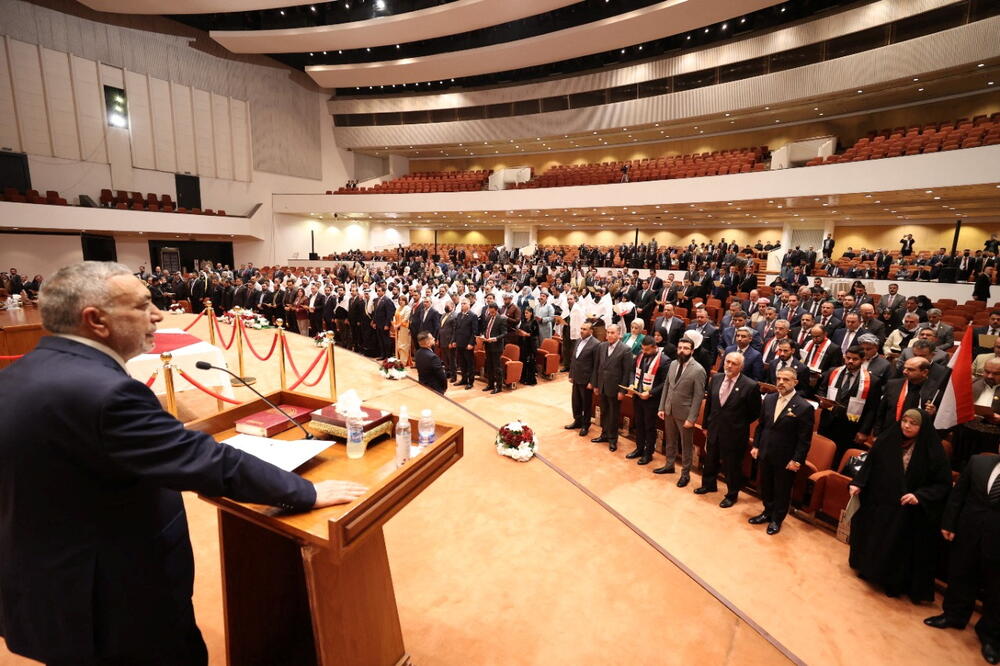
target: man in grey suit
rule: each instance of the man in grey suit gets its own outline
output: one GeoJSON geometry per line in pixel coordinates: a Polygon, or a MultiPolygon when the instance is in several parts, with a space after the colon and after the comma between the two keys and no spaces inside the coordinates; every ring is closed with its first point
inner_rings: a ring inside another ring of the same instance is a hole
{"type": "Polygon", "coordinates": [[[663,467],[653,470],[658,474],[673,474],[679,441],[682,453],[682,473],[677,483],[678,487],[686,487],[690,481],[690,472],[693,455],[693,431],[705,393],[706,372],[700,363],[691,361],[696,345],[690,337],[685,336],[677,343],[677,359],[670,364],[666,383],[661,398],[658,415],[663,419],[666,439],[666,462],[663,467]]]}
{"type": "Polygon", "coordinates": [[[596,350],[601,344],[592,334],[592,326],[588,321],[580,325],[580,338],[574,347],[571,358],[569,370],[569,378],[572,389],[572,409],[574,420],[563,428],[571,430],[579,428],[579,436],[586,436],[589,430],[592,412],[593,399],[591,393],[593,387],[591,383],[596,357],[596,350]]]}
{"type": "Polygon", "coordinates": [[[927,311],[928,321],[920,326],[931,329],[935,331],[937,338],[937,349],[945,351],[954,345],[954,329],[952,325],[945,323],[941,321],[942,311],[937,308],[932,308],[927,311]]]}
{"type": "Polygon", "coordinates": [[[611,323],[606,329],[606,340],[597,347],[591,383],[594,393],[599,396],[600,402],[602,430],[600,436],[591,440],[596,443],[607,442],[611,452],[617,451],[618,427],[620,412],[620,402],[624,396],[624,392],[620,387],[628,384],[633,367],[633,357],[630,349],[620,342],[620,325],[611,323]]]}
{"type": "Polygon", "coordinates": [[[879,302],[879,311],[886,310],[894,311],[904,308],[906,297],[898,293],[899,284],[894,283],[890,283],[888,287],[888,293],[881,296],[879,302]]]}

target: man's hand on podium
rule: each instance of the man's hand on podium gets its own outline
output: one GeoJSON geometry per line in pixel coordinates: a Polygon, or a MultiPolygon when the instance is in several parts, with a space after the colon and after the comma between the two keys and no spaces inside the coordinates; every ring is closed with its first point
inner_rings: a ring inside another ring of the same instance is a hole
{"type": "Polygon", "coordinates": [[[316,492],[316,500],[313,508],[319,508],[351,502],[367,492],[368,488],[357,483],[348,481],[327,480],[314,484],[316,492]]]}

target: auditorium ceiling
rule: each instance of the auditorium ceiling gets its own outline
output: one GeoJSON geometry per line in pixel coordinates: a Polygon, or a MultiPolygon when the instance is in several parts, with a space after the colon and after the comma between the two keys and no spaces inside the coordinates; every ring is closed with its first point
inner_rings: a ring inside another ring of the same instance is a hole
{"type": "MultiPolygon", "coordinates": [[[[385,213],[339,213],[337,219],[427,228],[499,228],[508,223],[534,225],[544,229],[599,229],[607,227],[653,229],[714,228],[755,226],[780,229],[784,223],[803,224],[832,221],[839,225],[904,225],[908,223],[943,223],[962,220],[970,223],[996,221],[1000,231],[1000,184],[985,184],[934,189],[908,190],[780,199],[724,200],[694,204],[663,206],[659,205],[585,208],[571,208],[488,211],[385,213]]],[[[333,221],[333,214],[312,214],[314,219],[333,221]]]]}

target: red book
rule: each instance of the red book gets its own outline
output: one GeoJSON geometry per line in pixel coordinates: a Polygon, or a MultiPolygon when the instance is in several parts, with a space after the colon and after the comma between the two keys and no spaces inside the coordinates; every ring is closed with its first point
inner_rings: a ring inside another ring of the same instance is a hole
{"type": "MultiPolygon", "coordinates": [[[[272,408],[258,412],[235,422],[235,430],[239,433],[263,437],[271,437],[276,434],[295,427],[284,415],[272,408]]],[[[283,404],[279,407],[290,416],[298,425],[311,421],[311,409],[294,405],[283,404]]]]}

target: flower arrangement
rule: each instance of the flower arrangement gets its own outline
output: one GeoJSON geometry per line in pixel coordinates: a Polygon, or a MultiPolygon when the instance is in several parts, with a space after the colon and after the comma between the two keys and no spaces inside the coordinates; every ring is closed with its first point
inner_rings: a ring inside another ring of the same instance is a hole
{"type": "Polygon", "coordinates": [[[259,330],[266,328],[271,328],[271,325],[267,318],[251,310],[237,310],[233,309],[226,312],[219,320],[223,323],[232,325],[238,318],[242,319],[244,327],[259,330]]]}
{"type": "Polygon", "coordinates": [[[379,371],[382,376],[387,379],[398,380],[403,379],[406,375],[405,365],[398,358],[390,357],[380,363],[379,371]]]}
{"type": "Polygon", "coordinates": [[[315,347],[326,348],[330,343],[330,338],[327,337],[327,333],[334,333],[331,331],[324,331],[313,337],[315,347]]]}
{"type": "Polygon", "coordinates": [[[184,314],[185,312],[183,307],[180,303],[176,302],[169,305],[169,314],[184,314]]]}
{"type": "Polygon", "coordinates": [[[518,462],[526,462],[533,457],[538,445],[537,437],[529,426],[519,421],[514,421],[504,425],[498,431],[495,443],[498,454],[509,457],[518,462]]]}

